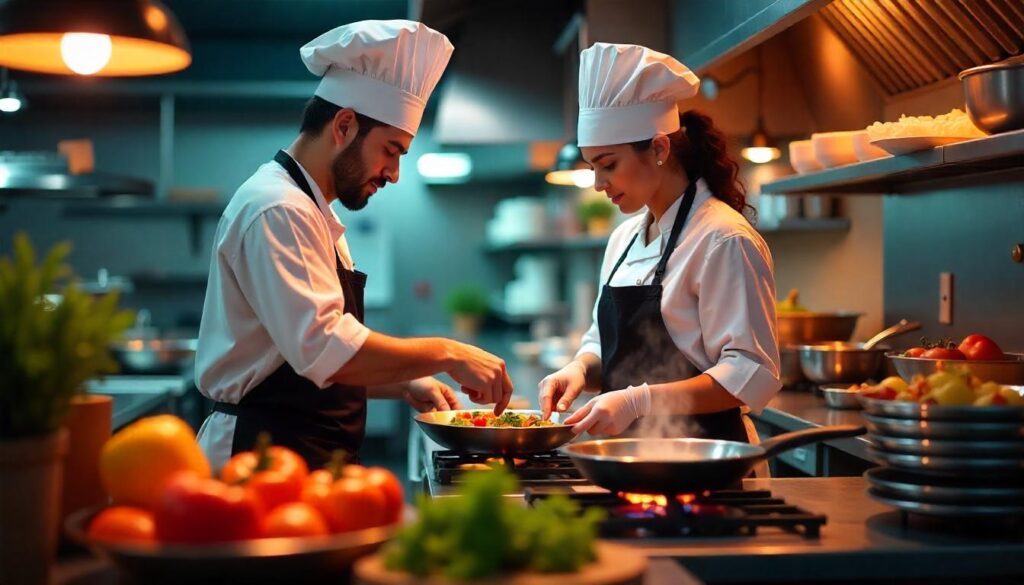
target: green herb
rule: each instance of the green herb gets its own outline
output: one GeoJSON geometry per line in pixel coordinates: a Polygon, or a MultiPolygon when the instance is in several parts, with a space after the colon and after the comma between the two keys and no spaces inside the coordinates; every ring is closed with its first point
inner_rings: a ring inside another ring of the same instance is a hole
{"type": "Polygon", "coordinates": [[[580,203],[577,211],[581,222],[586,224],[593,219],[610,219],[614,214],[615,210],[615,206],[606,199],[607,198],[597,198],[585,200],[580,203]]]}
{"type": "Polygon", "coordinates": [[[577,504],[561,496],[545,499],[529,509],[503,495],[517,490],[517,480],[501,467],[471,475],[456,497],[435,499],[422,495],[418,502],[420,516],[417,522],[404,528],[384,551],[386,568],[409,572],[421,577],[437,573],[456,580],[482,579],[501,573],[528,569],[546,573],[574,571],[595,559],[594,544],[597,524],[605,517],[603,511],[591,509],[582,514],[577,504]]]}
{"type": "Polygon", "coordinates": [[[0,258],[0,393],[0,437],[8,438],[47,434],[58,428],[67,412],[72,396],[81,390],[85,381],[103,374],[117,371],[117,365],[110,355],[108,345],[134,321],[132,312],[118,310],[116,293],[95,299],[80,291],[74,282],[59,290],[57,281],[71,276],[70,268],[62,262],[71,249],[67,243],[55,245],[38,266],[33,248],[27,236],[20,232],[14,239],[13,258],[0,258]],[[44,295],[58,292],[62,298],[58,304],[49,303],[44,295]]]}
{"type": "Polygon", "coordinates": [[[451,290],[448,294],[445,300],[445,307],[451,314],[464,315],[477,315],[481,316],[487,313],[489,305],[487,294],[482,288],[472,285],[464,285],[451,290]]]}

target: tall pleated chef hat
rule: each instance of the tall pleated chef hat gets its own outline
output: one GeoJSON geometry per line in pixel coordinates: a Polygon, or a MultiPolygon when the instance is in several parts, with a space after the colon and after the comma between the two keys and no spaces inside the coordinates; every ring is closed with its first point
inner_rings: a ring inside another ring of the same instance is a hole
{"type": "Polygon", "coordinates": [[[680,128],[677,102],[694,96],[698,90],[700,80],[690,69],[671,56],[637,45],[596,43],[580,54],[579,92],[578,147],[584,147],[629,143],[652,138],[658,133],[671,134],[680,128]]]}
{"type": "Polygon", "coordinates": [[[300,48],[300,57],[310,72],[323,78],[314,94],[340,107],[352,108],[359,113],[416,135],[426,104],[448,63],[454,48],[446,36],[420,23],[406,20],[367,20],[340,26],[319,36],[300,48]]]}

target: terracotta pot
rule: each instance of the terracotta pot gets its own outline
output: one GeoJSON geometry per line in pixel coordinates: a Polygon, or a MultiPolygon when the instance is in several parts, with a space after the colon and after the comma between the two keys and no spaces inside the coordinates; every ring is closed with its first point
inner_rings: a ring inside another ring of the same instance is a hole
{"type": "Polygon", "coordinates": [[[482,317],[478,315],[456,314],[453,317],[453,328],[456,337],[463,338],[472,338],[476,336],[480,329],[482,321],[482,317]]]}
{"type": "Polygon", "coordinates": [[[60,520],[58,524],[58,535],[64,518],[82,508],[99,506],[105,504],[108,498],[102,484],[99,472],[99,456],[103,446],[110,437],[112,430],[112,397],[104,395],[86,394],[73,398],[70,411],[64,424],[69,434],[68,451],[63,463],[63,483],[60,520]]]}
{"type": "Polygon", "coordinates": [[[42,584],[50,582],[50,572],[56,548],[60,513],[61,462],[67,450],[68,434],[66,428],[45,436],[0,440],[0,513],[0,582],[5,585],[42,584]]]}

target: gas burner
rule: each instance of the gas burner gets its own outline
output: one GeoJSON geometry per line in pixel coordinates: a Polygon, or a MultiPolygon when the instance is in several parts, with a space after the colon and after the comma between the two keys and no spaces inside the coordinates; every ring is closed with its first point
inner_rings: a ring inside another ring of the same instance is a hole
{"type": "Polygon", "coordinates": [[[450,451],[438,451],[433,453],[432,460],[437,480],[442,485],[460,484],[464,475],[498,466],[504,466],[515,474],[522,483],[532,485],[570,485],[587,483],[578,470],[567,456],[554,452],[518,457],[506,457],[472,454],[463,454],[450,451]]]}
{"type": "Polygon", "coordinates": [[[526,500],[532,505],[536,500],[560,494],[577,502],[584,508],[597,507],[607,511],[607,517],[599,526],[600,535],[607,538],[657,538],[687,536],[701,536],[756,535],[760,527],[776,527],[810,538],[819,538],[820,527],[826,523],[826,516],[812,514],[775,497],[767,490],[726,490],[670,497],[639,494],[571,493],[564,490],[528,487],[525,491],[526,500]]]}

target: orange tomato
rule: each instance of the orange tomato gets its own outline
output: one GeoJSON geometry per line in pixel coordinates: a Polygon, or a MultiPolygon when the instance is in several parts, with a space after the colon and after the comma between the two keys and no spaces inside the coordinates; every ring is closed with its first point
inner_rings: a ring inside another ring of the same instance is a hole
{"type": "Polygon", "coordinates": [[[322,512],[334,532],[346,532],[384,525],[388,523],[387,497],[379,488],[369,483],[365,478],[351,477],[343,477],[332,484],[323,504],[322,512]]]}
{"type": "Polygon", "coordinates": [[[101,452],[99,464],[101,478],[108,493],[115,503],[154,509],[164,484],[175,474],[182,471],[191,471],[204,478],[211,477],[210,467],[202,451],[195,441],[193,430],[184,421],[171,415],[160,415],[139,420],[127,426],[107,441],[101,452]]]}
{"type": "Polygon", "coordinates": [[[155,530],[155,524],[153,514],[146,510],[125,506],[113,506],[102,511],[93,518],[89,526],[87,533],[90,538],[95,540],[113,542],[152,542],[156,541],[155,530]]]}
{"type": "Polygon", "coordinates": [[[309,504],[302,502],[293,502],[279,506],[268,515],[265,520],[263,533],[264,537],[294,537],[328,535],[330,531],[327,524],[318,510],[309,504]]]}
{"type": "Polygon", "coordinates": [[[240,453],[231,458],[221,472],[221,479],[228,484],[243,485],[257,497],[268,511],[286,503],[299,501],[301,495],[304,481],[308,473],[308,468],[304,460],[294,452],[284,447],[269,446],[269,438],[262,435],[254,451],[240,453]]]}

